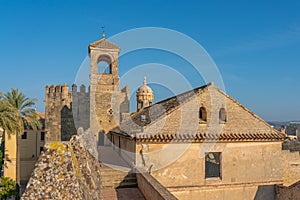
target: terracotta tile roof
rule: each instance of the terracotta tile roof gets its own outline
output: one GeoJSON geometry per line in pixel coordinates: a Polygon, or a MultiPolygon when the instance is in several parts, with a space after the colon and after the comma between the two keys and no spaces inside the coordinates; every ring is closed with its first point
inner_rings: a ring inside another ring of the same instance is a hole
{"type": "Polygon", "coordinates": [[[257,131],[233,133],[229,131],[224,132],[220,133],[216,133],[211,132],[211,133],[204,132],[192,133],[194,132],[182,134],[175,133],[173,134],[169,132],[167,133],[162,133],[153,135],[149,134],[138,134],[134,137],[137,141],[142,142],[221,142],[225,141],[236,142],[242,142],[259,141],[263,142],[264,141],[280,141],[285,139],[285,135],[275,132],[270,131],[270,132],[257,131]]]}

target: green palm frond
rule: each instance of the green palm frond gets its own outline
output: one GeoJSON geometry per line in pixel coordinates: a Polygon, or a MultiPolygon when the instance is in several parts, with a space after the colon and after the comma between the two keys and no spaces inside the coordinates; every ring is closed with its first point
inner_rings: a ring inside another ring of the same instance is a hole
{"type": "Polygon", "coordinates": [[[24,126],[25,127],[28,129],[35,129],[33,130],[41,129],[42,127],[42,125],[38,118],[38,114],[34,111],[35,112],[30,112],[30,114],[28,114],[27,113],[26,118],[22,118],[24,126]]]}
{"type": "Polygon", "coordinates": [[[42,127],[42,125],[38,118],[38,116],[34,108],[32,108],[37,100],[38,99],[33,98],[29,98],[24,95],[23,93],[19,93],[18,89],[14,88],[12,88],[11,92],[5,94],[4,93],[3,100],[7,101],[10,105],[16,109],[18,113],[19,119],[21,119],[21,122],[25,128],[27,128],[38,129],[42,127]]]}
{"type": "Polygon", "coordinates": [[[6,101],[4,100],[0,100],[0,128],[1,126],[4,130],[8,131],[13,134],[16,133],[23,133],[24,128],[23,123],[21,119],[17,110],[10,104],[6,101]]]}

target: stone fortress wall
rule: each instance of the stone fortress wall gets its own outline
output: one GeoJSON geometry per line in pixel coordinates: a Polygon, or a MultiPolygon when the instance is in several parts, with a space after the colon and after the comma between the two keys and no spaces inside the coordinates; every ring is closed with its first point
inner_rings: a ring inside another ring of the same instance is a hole
{"type": "Polygon", "coordinates": [[[72,87],[72,91],[69,91],[69,86],[66,84],[63,85],[58,85],[46,86],[45,116],[46,134],[46,141],[66,141],[70,139],[72,135],[76,133],[77,128],[82,127],[86,130],[89,126],[90,113],[89,110],[90,105],[89,96],[89,91],[86,91],[86,87],[82,84],[78,92],[77,87],[75,84],[72,87]]]}

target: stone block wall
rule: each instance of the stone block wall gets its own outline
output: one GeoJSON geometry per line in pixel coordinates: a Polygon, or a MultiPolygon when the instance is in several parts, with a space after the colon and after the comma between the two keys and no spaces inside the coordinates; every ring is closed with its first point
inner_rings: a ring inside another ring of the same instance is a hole
{"type": "Polygon", "coordinates": [[[238,197],[235,199],[254,199],[260,197],[269,197],[267,199],[272,199],[274,195],[274,185],[283,183],[282,178],[281,154],[280,150],[281,142],[274,142],[270,143],[264,142],[238,142],[236,143],[227,143],[205,144],[198,143],[186,144],[147,144],[137,145],[137,161],[138,166],[143,166],[146,171],[151,171],[151,175],[174,194],[179,199],[193,199],[197,197],[202,197],[208,199],[234,199],[231,197],[238,197]],[[205,178],[205,161],[204,156],[205,152],[221,152],[221,178],[205,178]],[[143,154],[138,153],[142,150],[143,154]]]}
{"type": "MultiPolygon", "coordinates": [[[[69,88],[66,84],[64,85],[50,86],[46,86],[45,108],[45,124],[46,138],[46,142],[51,141],[59,141],[61,140],[62,118],[62,112],[63,108],[66,114],[69,114],[72,107],[71,102],[72,104],[72,95],[68,92],[69,88]]],[[[72,121],[65,117],[64,122],[67,123],[72,123],[72,121]]]]}
{"type": "Polygon", "coordinates": [[[72,86],[72,109],[73,117],[76,129],[80,128],[81,127],[85,130],[87,130],[90,126],[90,90],[88,87],[88,91],[86,91],[86,87],[85,85],[81,85],[79,91],[78,90],[76,85],[74,83],[72,86]]]}
{"type": "Polygon", "coordinates": [[[291,185],[300,180],[300,152],[298,151],[292,152],[288,150],[283,150],[282,152],[282,156],[283,174],[283,182],[284,186],[288,186],[291,185]]]}
{"type": "Polygon", "coordinates": [[[135,167],[136,157],[136,142],[127,137],[123,135],[112,133],[111,134],[111,140],[113,148],[119,153],[119,154],[130,166],[135,167]]]}
{"type": "Polygon", "coordinates": [[[154,178],[149,174],[148,173],[138,169],[137,172],[136,177],[137,175],[137,180],[139,189],[147,200],[176,200],[177,198],[172,194],[164,187],[154,178]]]}

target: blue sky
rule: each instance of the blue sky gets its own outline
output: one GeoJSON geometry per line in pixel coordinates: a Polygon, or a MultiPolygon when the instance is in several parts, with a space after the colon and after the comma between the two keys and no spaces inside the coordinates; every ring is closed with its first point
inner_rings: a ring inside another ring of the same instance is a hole
{"type": "MultiPolygon", "coordinates": [[[[221,73],[227,93],[266,120],[300,120],[300,86],[299,82],[300,72],[300,1],[295,1],[195,1],[86,1],[32,0],[18,1],[0,0],[0,91],[7,92],[13,87],[18,88],[29,96],[38,98],[37,109],[43,112],[44,89],[46,85],[65,83],[72,84],[74,80],[79,67],[87,55],[87,45],[101,37],[101,26],[105,26],[107,38],[126,30],[141,27],[162,27],[176,30],[189,36],[201,44],[211,56],[221,73]]],[[[142,52],[132,53],[120,62],[121,69],[119,73],[124,73],[133,67],[145,63],[161,63],[179,68],[187,64],[164,52],[147,50],[142,52]]],[[[186,75],[194,88],[204,83],[196,80],[192,73],[186,75]]],[[[156,101],[167,96],[159,88],[153,85],[156,94],[156,101]]]]}

